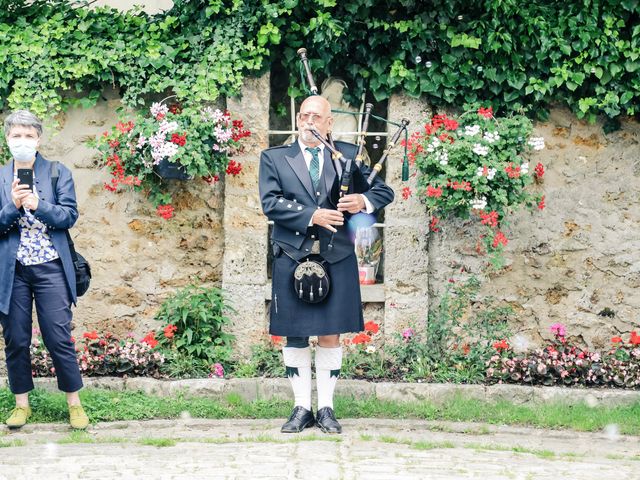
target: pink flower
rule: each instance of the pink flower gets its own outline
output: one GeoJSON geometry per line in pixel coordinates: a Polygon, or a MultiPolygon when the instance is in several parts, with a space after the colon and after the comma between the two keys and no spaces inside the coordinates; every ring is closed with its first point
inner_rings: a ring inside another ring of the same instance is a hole
{"type": "Polygon", "coordinates": [[[404,340],[408,340],[413,337],[415,333],[413,329],[411,328],[406,328],[402,333],[404,340]]]}
{"type": "Polygon", "coordinates": [[[550,329],[552,333],[554,333],[556,336],[563,337],[566,335],[566,328],[563,324],[559,323],[554,323],[556,324],[551,325],[550,329]]]}
{"type": "Polygon", "coordinates": [[[211,378],[215,377],[222,378],[224,377],[224,370],[223,366],[219,363],[215,363],[213,366],[213,370],[211,374],[208,376],[211,378]]]}

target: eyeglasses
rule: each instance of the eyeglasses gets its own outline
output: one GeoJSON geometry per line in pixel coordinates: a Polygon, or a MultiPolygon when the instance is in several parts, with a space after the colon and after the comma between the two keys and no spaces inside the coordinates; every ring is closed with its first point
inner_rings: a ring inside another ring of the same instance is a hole
{"type": "Polygon", "coordinates": [[[314,123],[323,119],[325,118],[321,115],[312,113],[298,113],[299,117],[301,121],[306,122],[310,120],[310,121],[314,123]]]}

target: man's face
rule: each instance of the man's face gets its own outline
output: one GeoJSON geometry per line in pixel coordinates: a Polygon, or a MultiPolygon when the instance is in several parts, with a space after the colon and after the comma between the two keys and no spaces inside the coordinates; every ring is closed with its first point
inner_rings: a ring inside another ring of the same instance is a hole
{"type": "Polygon", "coordinates": [[[323,97],[310,97],[303,102],[298,113],[296,118],[297,122],[297,126],[300,138],[305,145],[314,147],[320,144],[320,141],[308,130],[312,128],[318,131],[323,138],[325,138],[333,125],[333,118],[331,114],[329,103],[323,97]]]}

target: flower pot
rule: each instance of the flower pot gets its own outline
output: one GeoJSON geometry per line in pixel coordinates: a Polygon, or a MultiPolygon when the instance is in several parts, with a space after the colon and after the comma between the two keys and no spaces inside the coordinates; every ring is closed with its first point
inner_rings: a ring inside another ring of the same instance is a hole
{"type": "Polygon", "coordinates": [[[172,162],[167,158],[163,158],[159,163],[154,166],[154,170],[161,178],[165,179],[186,180],[190,179],[190,177],[187,173],[184,166],[176,162],[172,162]]]}

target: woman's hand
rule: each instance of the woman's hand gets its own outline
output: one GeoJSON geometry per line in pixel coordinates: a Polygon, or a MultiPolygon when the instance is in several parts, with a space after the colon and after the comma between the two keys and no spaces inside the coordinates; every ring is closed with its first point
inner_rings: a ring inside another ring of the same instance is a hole
{"type": "Polygon", "coordinates": [[[37,209],[39,201],[37,197],[33,193],[29,193],[22,201],[22,206],[26,209],[30,209],[28,210],[34,211],[37,209]]]}
{"type": "MultiPolygon", "coordinates": [[[[18,209],[22,207],[24,202],[31,194],[35,199],[35,196],[29,188],[29,185],[24,184],[20,184],[18,179],[16,179],[12,182],[11,197],[13,202],[18,209]]],[[[37,197],[36,199],[36,207],[37,205],[37,197]]]]}

